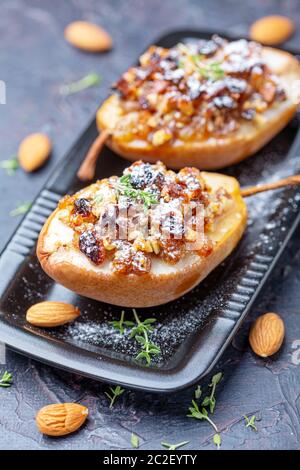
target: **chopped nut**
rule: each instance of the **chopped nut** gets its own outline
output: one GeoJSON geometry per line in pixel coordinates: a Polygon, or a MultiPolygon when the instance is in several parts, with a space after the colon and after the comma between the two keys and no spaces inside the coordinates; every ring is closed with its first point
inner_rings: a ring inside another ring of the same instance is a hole
{"type": "Polygon", "coordinates": [[[116,247],[116,245],[114,243],[110,242],[108,238],[103,238],[103,243],[104,247],[107,251],[111,251],[115,249],[116,247]]]}
{"type": "Polygon", "coordinates": [[[154,133],[152,138],[152,142],[154,146],[158,146],[162,145],[167,142],[172,138],[172,133],[163,129],[160,129],[154,133]]]}
{"type": "Polygon", "coordinates": [[[197,232],[195,230],[189,229],[188,229],[186,234],[185,235],[186,240],[193,242],[197,240],[197,232]]]}
{"type": "Polygon", "coordinates": [[[134,245],[133,243],[135,249],[138,250],[145,252],[151,253],[153,251],[152,246],[149,240],[146,240],[141,236],[134,241],[134,245]]]}
{"type": "Polygon", "coordinates": [[[151,240],[150,242],[154,253],[157,255],[159,254],[160,250],[160,246],[157,240],[151,240]]]}
{"type": "Polygon", "coordinates": [[[147,123],[149,127],[155,128],[158,124],[158,118],[154,116],[152,116],[148,119],[147,123]]]}

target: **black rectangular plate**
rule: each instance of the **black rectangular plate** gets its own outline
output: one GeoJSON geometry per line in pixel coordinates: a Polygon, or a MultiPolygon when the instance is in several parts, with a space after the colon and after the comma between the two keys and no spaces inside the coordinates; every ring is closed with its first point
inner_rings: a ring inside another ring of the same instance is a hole
{"type": "MultiPolygon", "coordinates": [[[[133,388],[164,392],[175,391],[198,381],[212,369],[233,337],[261,289],[299,221],[300,193],[294,188],[287,188],[280,191],[261,194],[248,199],[249,219],[247,232],[234,253],[203,282],[191,292],[176,301],[156,308],[140,309],[139,315],[156,316],[158,324],[152,336],[153,341],[161,347],[162,353],[150,367],[137,364],[134,358],[137,353],[137,344],[126,335],[121,336],[107,322],[119,318],[121,308],[80,297],[52,281],[42,272],[35,255],[35,244],[40,228],[63,194],[77,191],[82,185],[75,176],[78,167],[97,132],[94,119],[46,184],[3,252],[0,259],[0,340],[16,350],[47,363],[96,379],[123,385],[133,388]],[[30,305],[46,299],[66,301],[79,306],[82,313],[80,319],[69,325],[48,331],[33,327],[26,323],[25,312],[30,305]]],[[[300,173],[300,140],[299,123],[296,118],[287,127],[256,155],[234,167],[226,169],[226,173],[237,177],[243,186],[276,180],[291,174],[300,173]]],[[[97,167],[97,177],[101,178],[120,173],[129,164],[106,148],[102,154],[97,167]]],[[[167,47],[189,39],[211,37],[212,31],[178,31],[166,35],[154,43],[167,47]]],[[[132,312],[127,308],[125,317],[130,318],[132,312]]]]}

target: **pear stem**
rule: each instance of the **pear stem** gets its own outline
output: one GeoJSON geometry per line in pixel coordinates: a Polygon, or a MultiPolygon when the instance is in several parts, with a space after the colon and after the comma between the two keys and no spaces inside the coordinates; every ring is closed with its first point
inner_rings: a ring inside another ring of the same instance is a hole
{"type": "Polygon", "coordinates": [[[300,185],[300,175],[293,175],[295,176],[290,176],[288,177],[275,182],[263,184],[262,185],[252,186],[242,189],[241,190],[241,194],[244,198],[245,197],[251,196],[255,194],[267,191],[272,190],[278,189],[283,187],[288,186],[300,185]]]}
{"type": "Polygon", "coordinates": [[[103,147],[105,143],[110,136],[112,132],[106,129],[101,132],[94,141],[88,151],[77,173],[78,178],[82,181],[88,181],[93,179],[95,175],[97,161],[103,147]]]}

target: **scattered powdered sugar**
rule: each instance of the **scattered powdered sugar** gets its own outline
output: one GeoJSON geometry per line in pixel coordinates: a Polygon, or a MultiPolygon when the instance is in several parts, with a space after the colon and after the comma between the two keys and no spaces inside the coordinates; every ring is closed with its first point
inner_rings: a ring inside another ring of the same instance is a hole
{"type": "MultiPolygon", "coordinates": [[[[200,335],[203,328],[212,318],[224,309],[228,300],[235,291],[238,283],[256,254],[267,254],[272,257],[277,253],[298,213],[300,205],[300,192],[295,187],[263,193],[247,198],[249,217],[248,228],[240,244],[230,257],[191,292],[171,303],[154,308],[137,310],[141,319],[152,317],[157,319],[154,331],[150,335],[150,340],[161,348],[161,354],[153,359],[153,366],[167,369],[174,366],[176,362],[184,357],[193,335],[200,335]]],[[[130,338],[130,330],[126,329],[124,334],[120,334],[109,322],[120,319],[121,308],[80,297],[52,281],[43,273],[33,252],[24,263],[17,276],[1,301],[1,308],[5,315],[6,320],[21,328],[25,327],[33,332],[51,338],[73,344],[82,349],[96,353],[99,357],[104,356],[118,358],[124,361],[133,361],[141,347],[135,340],[130,338]],[[40,330],[26,324],[25,313],[29,306],[44,299],[65,301],[77,305],[81,311],[81,316],[71,324],[50,330],[40,330]]],[[[226,173],[237,177],[243,187],[276,180],[300,172],[300,157],[288,157],[288,150],[295,133],[291,125],[281,133],[257,155],[233,168],[226,169],[226,173]]],[[[125,309],[125,319],[134,320],[131,309],[125,309]]]]}

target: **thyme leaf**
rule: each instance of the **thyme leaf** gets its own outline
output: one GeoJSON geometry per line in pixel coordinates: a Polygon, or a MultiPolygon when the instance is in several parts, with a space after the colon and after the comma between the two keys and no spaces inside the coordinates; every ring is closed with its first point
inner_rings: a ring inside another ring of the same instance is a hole
{"type": "MultiPolygon", "coordinates": [[[[221,62],[216,61],[212,62],[206,62],[204,56],[200,54],[191,54],[190,49],[186,45],[182,43],[178,45],[180,51],[188,60],[188,61],[193,63],[196,69],[200,76],[206,79],[214,81],[218,80],[224,77],[225,73],[221,66],[221,62]]],[[[180,59],[179,66],[181,68],[185,68],[185,64],[183,59],[180,59]]]]}
{"type": "MultiPolygon", "coordinates": [[[[189,407],[189,414],[186,416],[200,420],[205,420],[211,425],[215,432],[213,437],[213,441],[219,450],[221,443],[221,436],[217,426],[214,422],[209,416],[208,412],[206,408],[208,406],[211,414],[213,414],[215,407],[216,401],[215,396],[215,390],[217,385],[222,378],[222,373],[218,373],[213,376],[210,384],[209,385],[212,389],[211,394],[203,399],[201,406],[201,410],[195,400],[192,400],[192,406],[189,407]]],[[[199,399],[202,393],[199,385],[195,391],[195,399],[199,399]]]]}
{"type": "Polygon", "coordinates": [[[24,202],[14,209],[8,214],[12,217],[14,217],[23,214],[25,214],[30,208],[32,204],[31,202],[24,202]]]}
{"type": "Polygon", "coordinates": [[[0,387],[6,388],[4,387],[10,387],[12,383],[12,374],[7,371],[6,370],[3,374],[1,379],[0,380],[0,387]]]}
{"type": "Polygon", "coordinates": [[[194,393],[195,397],[196,400],[200,399],[201,395],[202,395],[202,391],[200,385],[198,385],[197,388],[196,388],[194,393]]]}
{"type": "Polygon", "coordinates": [[[219,449],[221,445],[222,440],[221,439],[221,435],[218,433],[216,433],[213,437],[213,441],[214,443],[217,447],[219,449]]]}
{"type": "Polygon", "coordinates": [[[192,61],[196,67],[197,70],[203,78],[208,79],[215,81],[224,77],[224,71],[221,67],[221,63],[219,62],[203,62],[203,56],[199,55],[192,55],[191,57],[192,61]]]}
{"type": "Polygon", "coordinates": [[[60,87],[60,94],[66,96],[79,92],[88,88],[94,86],[98,85],[101,81],[101,77],[99,74],[95,73],[90,73],[81,79],[77,81],[66,84],[60,87]]]}
{"type": "Polygon", "coordinates": [[[256,416],[254,415],[251,417],[250,418],[246,415],[244,415],[245,422],[246,426],[247,427],[245,428],[250,427],[255,431],[257,432],[258,431],[257,428],[255,424],[256,416]]]}
{"type": "Polygon", "coordinates": [[[218,373],[213,376],[212,379],[211,383],[209,385],[212,389],[211,393],[210,395],[205,397],[202,402],[202,406],[206,407],[209,406],[210,410],[210,411],[213,415],[216,403],[215,394],[215,390],[217,385],[220,381],[222,377],[222,373],[218,373]]]}
{"type": "Polygon", "coordinates": [[[136,434],[132,433],[131,436],[131,446],[134,448],[138,448],[139,446],[139,438],[136,434]]]}
{"type": "Polygon", "coordinates": [[[188,441],[184,441],[182,442],[181,442],[177,444],[170,444],[166,442],[161,442],[161,445],[166,448],[170,450],[176,450],[176,449],[184,446],[188,444],[190,442],[188,441]]]}
{"type": "Polygon", "coordinates": [[[125,320],[125,311],[122,311],[121,314],[120,320],[116,320],[108,322],[111,325],[116,329],[122,334],[124,334],[125,330],[125,327],[130,327],[134,326],[134,322],[125,320]]]}
{"type": "Polygon", "coordinates": [[[110,400],[110,404],[109,408],[111,409],[114,405],[115,402],[117,398],[118,397],[124,393],[125,389],[121,388],[119,385],[114,388],[110,387],[109,389],[111,393],[105,392],[105,394],[108,398],[110,400]]]}
{"type": "Polygon", "coordinates": [[[161,353],[160,348],[149,340],[149,333],[153,332],[154,328],[151,325],[157,321],[153,318],[148,318],[142,322],[139,318],[137,313],[135,309],[133,309],[133,312],[136,323],[136,325],[131,331],[130,337],[135,339],[141,346],[141,351],[137,355],[135,359],[138,360],[145,360],[147,365],[150,365],[152,357],[157,355],[161,353]]]}
{"type": "Polygon", "coordinates": [[[192,405],[194,406],[189,407],[189,412],[191,413],[186,416],[189,417],[201,420],[207,420],[211,425],[217,434],[219,432],[217,427],[213,421],[209,418],[207,410],[204,408],[200,411],[198,404],[194,401],[196,400],[192,400],[192,405]]]}
{"type": "Polygon", "coordinates": [[[120,178],[117,184],[116,183],[116,188],[120,195],[124,195],[129,198],[134,200],[141,201],[146,208],[148,208],[152,205],[159,203],[157,199],[148,189],[143,190],[134,188],[131,183],[131,175],[124,175],[120,177],[120,178]]]}
{"type": "Polygon", "coordinates": [[[10,176],[12,176],[16,171],[19,167],[19,164],[18,157],[15,155],[10,158],[11,159],[4,160],[0,162],[0,167],[6,170],[6,173],[10,176]]]}
{"type": "Polygon", "coordinates": [[[99,193],[96,193],[93,199],[93,203],[96,204],[101,204],[103,201],[103,194],[99,193]]]}
{"type": "Polygon", "coordinates": [[[157,355],[161,353],[160,349],[157,345],[150,341],[149,336],[154,330],[153,325],[157,320],[154,318],[148,318],[143,321],[141,321],[135,309],[133,309],[133,314],[136,322],[132,321],[125,320],[125,312],[122,310],[120,319],[108,322],[123,335],[126,327],[131,328],[129,338],[135,340],[141,347],[140,351],[135,358],[137,361],[145,360],[147,365],[150,365],[152,357],[157,355]]]}

